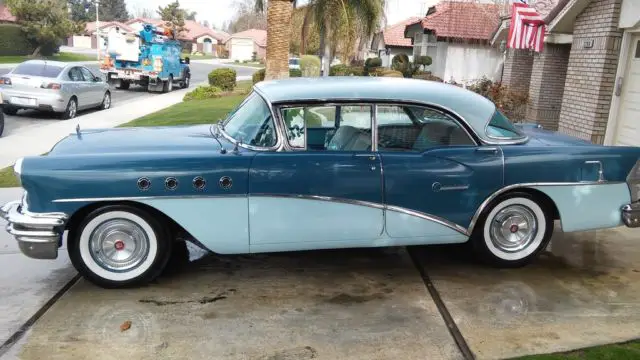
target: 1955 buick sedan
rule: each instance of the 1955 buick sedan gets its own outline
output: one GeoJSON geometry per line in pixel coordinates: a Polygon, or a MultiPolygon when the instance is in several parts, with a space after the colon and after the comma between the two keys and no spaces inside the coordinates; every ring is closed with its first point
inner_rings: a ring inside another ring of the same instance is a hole
{"type": "Polygon", "coordinates": [[[88,280],[107,288],[150,282],[163,270],[178,240],[186,238],[219,255],[320,249],[468,243],[477,256],[492,265],[515,268],[530,263],[548,244],[557,219],[565,232],[626,226],[639,227],[640,148],[601,146],[543,129],[535,125],[515,125],[486,98],[459,87],[430,81],[390,78],[334,77],[310,79],[301,78],[258,83],[244,101],[220,124],[175,127],[129,128],[77,131],[63,139],[45,156],[26,157],[17,161],[14,168],[25,191],[22,200],[5,204],[1,212],[25,256],[53,260],[65,240],[72,263],[88,280]]]}

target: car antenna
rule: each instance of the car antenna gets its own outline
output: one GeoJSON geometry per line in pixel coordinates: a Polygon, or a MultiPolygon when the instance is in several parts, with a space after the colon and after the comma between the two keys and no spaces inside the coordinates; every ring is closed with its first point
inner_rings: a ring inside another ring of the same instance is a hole
{"type": "Polygon", "coordinates": [[[220,152],[222,153],[220,154],[226,154],[227,152],[223,145],[218,138],[220,134],[219,131],[220,131],[219,124],[216,123],[211,129],[211,133],[213,138],[218,142],[221,148],[220,152]]]}

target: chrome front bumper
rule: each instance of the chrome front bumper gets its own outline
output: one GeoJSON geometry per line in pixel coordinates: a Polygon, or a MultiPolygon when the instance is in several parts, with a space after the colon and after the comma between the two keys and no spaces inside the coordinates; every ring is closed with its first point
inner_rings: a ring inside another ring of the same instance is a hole
{"type": "Polygon", "coordinates": [[[628,227],[633,228],[640,227],[640,202],[635,202],[630,204],[629,204],[622,207],[622,219],[624,224],[628,227]]]}
{"type": "Polygon", "coordinates": [[[14,201],[6,204],[0,208],[0,216],[7,221],[6,231],[15,237],[22,253],[29,257],[37,259],[56,259],[58,254],[58,249],[62,242],[62,237],[67,219],[67,215],[62,213],[30,213],[22,201],[14,201]]]}

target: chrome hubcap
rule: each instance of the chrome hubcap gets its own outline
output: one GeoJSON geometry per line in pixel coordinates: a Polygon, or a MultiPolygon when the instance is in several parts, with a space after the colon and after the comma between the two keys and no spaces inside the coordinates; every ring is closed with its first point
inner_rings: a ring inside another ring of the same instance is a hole
{"type": "Polygon", "coordinates": [[[511,205],[499,211],[495,216],[491,224],[491,240],[494,246],[502,251],[511,253],[521,251],[531,244],[537,234],[538,228],[536,218],[532,210],[527,207],[520,205],[511,205]]]}
{"type": "Polygon", "coordinates": [[[100,224],[94,231],[91,236],[89,241],[89,245],[93,258],[98,265],[110,271],[127,271],[136,267],[145,260],[149,252],[149,240],[143,229],[137,224],[132,221],[124,219],[113,219],[100,224]]]}
{"type": "Polygon", "coordinates": [[[69,105],[69,114],[71,118],[75,117],[77,109],[75,101],[71,101],[69,105]]]}
{"type": "Polygon", "coordinates": [[[111,103],[110,95],[106,94],[104,100],[104,108],[106,109],[110,108],[110,101],[111,103]]]}

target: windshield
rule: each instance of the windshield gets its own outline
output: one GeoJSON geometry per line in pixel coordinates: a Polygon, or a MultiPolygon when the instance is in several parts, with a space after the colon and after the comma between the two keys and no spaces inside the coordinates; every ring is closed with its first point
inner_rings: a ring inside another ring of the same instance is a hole
{"type": "Polygon", "coordinates": [[[63,67],[42,63],[30,63],[26,62],[19,65],[13,70],[12,74],[21,75],[35,76],[51,78],[55,78],[59,75],[63,68],[63,67]]]}
{"type": "Polygon", "coordinates": [[[486,132],[487,136],[494,138],[509,139],[521,139],[525,137],[525,134],[518,130],[511,122],[507,117],[498,110],[496,111],[488,124],[486,128],[486,132]]]}
{"type": "Polygon", "coordinates": [[[290,59],[289,62],[290,65],[298,65],[299,63],[299,59],[290,59]]]}
{"type": "Polygon", "coordinates": [[[244,144],[260,147],[272,147],[276,145],[277,139],[275,125],[269,108],[263,99],[255,93],[252,93],[239,107],[234,110],[223,125],[223,131],[229,136],[235,140],[240,141],[244,144]]]}

